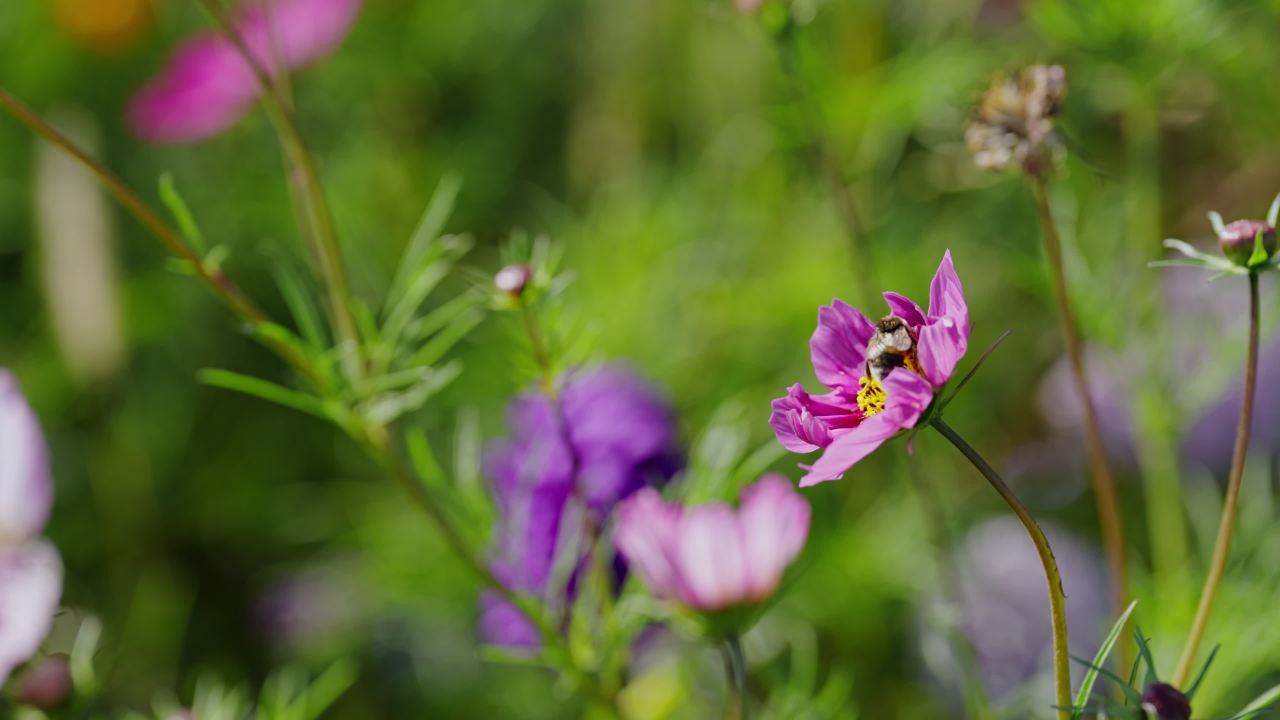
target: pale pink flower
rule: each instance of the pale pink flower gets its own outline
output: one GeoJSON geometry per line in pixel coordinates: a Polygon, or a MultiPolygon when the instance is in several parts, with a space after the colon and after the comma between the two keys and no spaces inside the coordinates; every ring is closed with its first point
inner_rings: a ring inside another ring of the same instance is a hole
{"type": "Polygon", "coordinates": [[[785,478],[771,473],[743,491],[741,506],[736,511],[724,502],[687,507],[665,502],[656,490],[646,487],[620,506],[614,539],[620,553],[656,596],[701,611],[715,611],[762,602],[775,592],[787,567],[797,557],[807,538],[810,522],[810,507],[785,478]]]}
{"type": "MultiPolygon", "coordinates": [[[[129,105],[128,120],[134,132],[145,141],[160,143],[192,142],[218,134],[236,122],[249,109],[261,89],[251,67],[233,42],[214,32],[204,32],[185,40],[174,52],[166,69],[138,92],[129,105]]],[[[249,5],[231,24],[258,65],[271,75],[278,73],[277,55],[289,72],[310,64],[332,53],[348,34],[360,8],[361,0],[271,0],[264,5],[249,5]]]]}

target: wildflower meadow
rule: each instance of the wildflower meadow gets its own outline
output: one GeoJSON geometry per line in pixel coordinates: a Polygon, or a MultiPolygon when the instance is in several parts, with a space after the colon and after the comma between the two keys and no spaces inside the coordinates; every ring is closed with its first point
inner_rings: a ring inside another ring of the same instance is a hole
{"type": "Polygon", "coordinates": [[[1277,226],[1280,204],[1280,3],[1213,0],[5,0],[0,22],[0,720],[286,720],[396,718],[703,720],[1240,720],[1280,716],[1280,362],[1277,226]]]}

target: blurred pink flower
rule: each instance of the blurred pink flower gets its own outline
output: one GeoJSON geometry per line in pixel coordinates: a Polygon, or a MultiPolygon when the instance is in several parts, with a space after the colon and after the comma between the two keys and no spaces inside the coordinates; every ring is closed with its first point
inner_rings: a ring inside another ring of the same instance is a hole
{"type": "Polygon", "coordinates": [[[656,596],[699,610],[716,611],[763,601],[775,592],[784,572],[802,548],[809,532],[810,508],[784,477],[771,473],[743,491],[741,506],[736,512],[723,502],[686,508],[665,502],[655,489],[646,488],[621,504],[614,539],[619,551],[656,596]]]}
{"type": "MultiPolygon", "coordinates": [[[[260,89],[251,68],[234,43],[212,31],[191,37],[176,48],[166,69],[134,95],[128,111],[128,122],[137,136],[152,143],[177,143],[197,141],[218,134],[238,120],[255,100],[260,89]]],[[[332,53],[347,35],[360,9],[361,0],[276,0],[246,8],[232,25],[256,62],[271,75],[278,73],[277,54],[287,71],[304,67],[332,53]]]]}
{"type": "Polygon", "coordinates": [[[36,418],[11,374],[0,369],[0,685],[12,670],[32,657],[48,633],[61,594],[62,566],[57,551],[48,543],[37,537],[47,520],[52,500],[52,481],[49,470],[47,449],[36,418]]]}
{"type": "Polygon", "coordinates": [[[809,343],[816,377],[832,392],[812,397],[798,383],[789,388],[787,396],[773,401],[770,422],[779,441],[789,450],[802,454],[823,448],[824,452],[800,481],[801,488],[841,477],[843,473],[901,430],[913,426],[951,376],[966,349],[971,327],[963,289],[948,250],[933,277],[927,314],[911,300],[895,292],[883,293],[891,313],[873,324],[861,312],[838,299],[819,309],[818,325],[809,343]]]}

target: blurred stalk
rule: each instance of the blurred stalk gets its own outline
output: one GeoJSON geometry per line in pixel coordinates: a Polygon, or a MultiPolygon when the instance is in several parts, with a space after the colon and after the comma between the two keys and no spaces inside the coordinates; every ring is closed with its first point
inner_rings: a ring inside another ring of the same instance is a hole
{"type": "Polygon", "coordinates": [[[728,637],[722,645],[722,649],[725,665],[727,689],[726,720],[748,720],[746,670],[745,656],[743,652],[739,635],[733,634],[728,637]]]}
{"type": "MultiPolygon", "coordinates": [[[[342,350],[339,354],[350,379],[357,384],[362,383],[368,372],[361,342],[355,325],[352,301],[344,263],[331,212],[313,158],[297,124],[286,83],[275,82],[249,50],[241,36],[227,20],[219,0],[196,0],[207,12],[218,31],[234,45],[252,70],[259,85],[261,102],[280,140],[286,164],[286,175],[299,227],[327,293],[331,325],[342,350]]],[[[283,64],[279,64],[279,74],[285,73],[283,64]]]]}
{"type": "Polygon", "coordinates": [[[978,668],[976,653],[971,642],[954,614],[964,606],[962,589],[949,554],[953,547],[945,510],[945,501],[941,496],[941,489],[930,483],[922,476],[912,456],[907,456],[905,462],[926,524],[945,607],[943,621],[944,631],[958,664],[967,717],[978,720],[995,720],[978,668]]]}
{"type": "Polygon", "coordinates": [[[939,417],[931,420],[930,424],[962,453],[984,477],[1006,503],[1022,523],[1035,546],[1045,573],[1049,594],[1053,641],[1055,696],[1055,708],[1058,720],[1071,720],[1071,710],[1073,703],[1071,688],[1065,597],[1060,572],[1048,539],[1030,513],[998,474],[980,454],[939,417]]]}
{"type": "Polygon", "coordinates": [[[1172,681],[1173,686],[1184,688],[1209,619],[1217,591],[1225,571],[1237,514],[1239,497],[1247,454],[1256,387],[1260,309],[1257,272],[1249,272],[1250,317],[1248,346],[1242,404],[1220,525],[1209,569],[1192,626],[1172,681]]]}
{"type": "MultiPolygon", "coordinates": [[[[1185,570],[1188,546],[1178,454],[1181,415],[1170,401],[1176,397],[1167,367],[1143,374],[1144,381],[1137,395],[1135,439],[1142,473],[1144,503],[1156,594],[1167,595],[1182,587],[1178,581],[1185,570]]],[[[1153,101],[1143,84],[1135,80],[1129,83],[1123,119],[1126,158],[1123,194],[1126,203],[1125,235],[1141,242],[1145,261],[1153,240],[1160,238],[1159,123],[1153,101]]],[[[1133,289],[1137,322],[1142,332],[1152,339],[1147,350],[1153,358],[1166,357],[1170,347],[1167,315],[1157,274],[1139,274],[1133,289]]]]}
{"type": "Polygon", "coordinates": [[[1124,532],[1115,482],[1110,470],[1086,371],[1078,324],[1071,307],[1063,261],[1061,244],[1048,199],[1044,173],[1028,173],[1030,185],[1042,226],[1048,264],[1056,298],[1059,318],[1076,392],[1084,414],[1085,436],[1093,490],[1109,569],[1112,609],[1117,616],[1124,610],[1128,595],[1124,532]]]}
{"type": "Polygon", "coordinates": [[[45,139],[67,153],[95,175],[112,196],[174,255],[186,263],[194,273],[235,315],[255,329],[255,336],[292,367],[316,386],[322,387],[322,376],[298,349],[276,337],[256,332],[257,328],[271,319],[238,288],[221,267],[207,263],[188,245],[181,235],[153,211],[113,173],[12,95],[0,88],[0,107],[45,139]]]}
{"type": "Polygon", "coordinates": [[[851,189],[827,134],[821,111],[804,77],[795,43],[796,26],[789,17],[783,27],[772,32],[783,72],[790,87],[794,103],[800,114],[812,169],[825,186],[841,223],[849,246],[858,283],[858,290],[864,301],[875,300],[871,296],[872,280],[875,276],[866,230],[851,189]]]}

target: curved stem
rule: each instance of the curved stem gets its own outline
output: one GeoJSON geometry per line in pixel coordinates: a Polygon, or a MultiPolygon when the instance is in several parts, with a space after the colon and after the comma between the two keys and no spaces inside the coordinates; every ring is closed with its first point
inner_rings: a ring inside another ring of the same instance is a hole
{"type": "Polygon", "coordinates": [[[745,656],[742,649],[740,638],[735,634],[729,637],[723,644],[723,648],[728,689],[726,709],[726,720],[748,720],[746,681],[746,669],[745,656]]]}
{"type": "Polygon", "coordinates": [[[1255,395],[1258,358],[1260,304],[1257,273],[1249,273],[1250,314],[1249,335],[1243,396],[1228,482],[1219,529],[1209,569],[1192,626],[1171,683],[1180,688],[1185,685],[1208,622],[1217,591],[1225,571],[1237,514],[1239,497],[1247,454],[1255,395]]]}
{"type": "Polygon", "coordinates": [[[1117,491],[1106,456],[1100,428],[1087,377],[1078,325],[1070,304],[1060,241],[1049,204],[1043,174],[1031,174],[1029,178],[1043,233],[1047,259],[1054,288],[1060,322],[1076,394],[1083,410],[1085,435],[1092,487],[1102,532],[1112,591],[1112,610],[1118,615],[1127,604],[1128,594],[1124,531],[1117,491]]]}
{"type": "Polygon", "coordinates": [[[1020,520],[1035,546],[1045,573],[1049,592],[1052,627],[1056,708],[1058,720],[1070,720],[1072,703],[1065,598],[1059,568],[1047,538],[1030,513],[997,473],[981,455],[940,418],[934,418],[930,424],[960,451],[986,479],[1020,520]]]}

